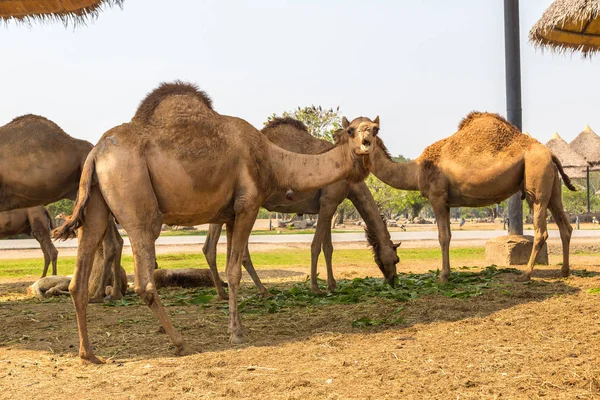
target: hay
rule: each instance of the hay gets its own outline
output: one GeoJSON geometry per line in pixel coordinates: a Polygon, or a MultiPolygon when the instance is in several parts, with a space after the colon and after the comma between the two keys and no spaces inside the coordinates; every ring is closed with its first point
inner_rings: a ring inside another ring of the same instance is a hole
{"type": "Polygon", "coordinates": [[[13,21],[29,24],[36,22],[48,22],[61,21],[65,26],[72,22],[73,25],[84,24],[89,20],[97,18],[104,6],[110,7],[117,5],[122,8],[124,0],[53,0],[39,1],[23,0],[19,1],[15,0],[0,0],[0,21],[8,22],[13,21]]]}
{"type": "Polygon", "coordinates": [[[539,49],[549,49],[558,53],[581,52],[584,57],[589,57],[600,50],[600,0],[555,0],[544,13],[541,18],[532,28],[529,34],[529,40],[539,49]]]}

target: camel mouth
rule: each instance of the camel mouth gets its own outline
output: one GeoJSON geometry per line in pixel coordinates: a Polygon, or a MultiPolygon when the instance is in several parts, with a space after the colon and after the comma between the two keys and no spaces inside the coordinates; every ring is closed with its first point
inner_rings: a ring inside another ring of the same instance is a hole
{"type": "Polygon", "coordinates": [[[371,152],[372,145],[371,140],[368,139],[364,139],[361,144],[360,149],[361,153],[363,154],[367,154],[371,152]]]}

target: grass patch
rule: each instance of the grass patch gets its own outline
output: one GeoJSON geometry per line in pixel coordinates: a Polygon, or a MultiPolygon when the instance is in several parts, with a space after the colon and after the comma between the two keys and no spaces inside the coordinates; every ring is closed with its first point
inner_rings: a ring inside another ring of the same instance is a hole
{"type": "MultiPolygon", "coordinates": [[[[439,271],[433,271],[423,274],[399,274],[394,289],[379,278],[358,278],[338,281],[338,289],[335,293],[317,294],[312,293],[308,281],[300,282],[285,288],[271,287],[269,291],[272,297],[262,298],[254,287],[242,289],[239,301],[240,312],[247,314],[268,314],[292,311],[295,308],[319,307],[336,304],[347,305],[362,303],[368,304],[395,303],[406,302],[424,296],[439,295],[451,298],[464,299],[479,296],[487,289],[491,288],[493,279],[497,275],[503,273],[520,273],[518,269],[508,268],[501,269],[490,265],[480,272],[452,271],[447,284],[438,283],[439,271]]],[[[202,308],[215,308],[228,312],[228,303],[219,301],[215,289],[169,289],[161,291],[161,299],[165,306],[189,306],[196,305],[202,308]]],[[[403,310],[403,306],[394,306],[394,311],[383,317],[373,319],[367,316],[360,317],[352,322],[353,327],[361,328],[382,325],[394,325],[404,323],[399,313],[403,310]]],[[[119,301],[103,304],[108,307],[118,307],[143,304],[138,298],[129,296],[119,301]]],[[[322,290],[326,290],[326,281],[318,280],[322,290]]]]}
{"type": "MultiPolygon", "coordinates": [[[[310,265],[310,249],[261,252],[251,253],[254,264],[257,269],[304,267],[310,265]]],[[[0,278],[23,277],[29,276],[36,277],[41,274],[43,267],[43,257],[31,259],[0,260],[0,278]]],[[[209,268],[199,247],[199,253],[180,253],[160,255],[156,258],[160,268],[209,268]]],[[[335,264],[354,265],[373,265],[373,257],[371,251],[366,249],[358,250],[335,250],[334,255],[335,264]]],[[[437,261],[441,259],[440,249],[431,249],[416,249],[400,250],[399,254],[401,259],[400,268],[409,268],[412,260],[437,261]]],[[[475,248],[458,248],[449,250],[452,262],[456,265],[463,261],[475,258],[483,257],[485,249],[477,247],[475,248]]],[[[76,257],[58,257],[58,275],[68,275],[73,273],[76,257]]],[[[122,265],[128,273],[133,273],[133,256],[122,256],[122,265]]],[[[225,254],[218,254],[217,262],[221,270],[225,265],[225,254]]]]}

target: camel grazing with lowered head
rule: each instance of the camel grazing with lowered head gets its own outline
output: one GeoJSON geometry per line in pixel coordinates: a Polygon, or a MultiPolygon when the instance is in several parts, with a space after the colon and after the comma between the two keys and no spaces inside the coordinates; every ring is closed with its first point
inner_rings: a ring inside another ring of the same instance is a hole
{"type": "MultiPolygon", "coordinates": [[[[365,182],[354,183],[347,180],[342,180],[319,189],[306,192],[295,193],[295,197],[291,199],[288,193],[276,192],[269,197],[262,206],[270,211],[284,213],[309,214],[318,214],[318,221],[311,247],[311,290],[315,293],[319,292],[317,281],[317,266],[319,256],[322,248],[325,257],[327,272],[327,283],[329,292],[335,290],[336,284],[332,268],[332,259],[333,247],[331,237],[331,221],[339,204],[346,198],[350,199],[367,225],[365,229],[369,245],[372,247],[375,262],[388,282],[393,285],[396,274],[396,265],[399,261],[396,250],[399,245],[392,242],[385,222],[381,219],[378,208],[365,182]]],[[[292,118],[274,118],[261,131],[269,141],[280,147],[293,152],[305,154],[318,154],[331,149],[334,145],[327,141],[313,137],[303,123],[292,118]]],[[[210,224],[203,250],[216,283],[220,282],[216,262],[217,245],[222,229],[222,224],[210,224]]],[[[249,253],[242,258],[242,263],[263,296],[267,291],[255,271],[249,253]]],[[[220,297],[227,300],[227,295],[222,285],[216,285],[220,297]]]]}
{"type": "Polygon", "coordinates": [[[449,207],[481,207],[499,203],[519,191],[533,206],[533,222],[535,233],[532,251],[526,270],[518,280],[525,281],[530,279],[536,257],[547,238],[546,209],[550,209],[559,228],[563,249],[562,275],[569,276],[569,246],[572,230],[562,206],[560,176],[569,190],[575,190],[557,157],[546,147],[531,137],[522,133],[513,125],[497,114],[477,112],[471,112],[460,123],[456,133],[427,147],[417,159],[404,163],[397,163],[393,161],[379,138],[372,156],[372,171],[375,176],[388,185],[401,190],[417,190],[430,201],[436,218],[442,252],[442,271],[440,276],[441,282],[447,282],[450,273],[449,246],[451,236],[449,207]]]}
{"type": "Polygon", "coordinates": [[[181,335],[174,327],[161,303],[152,279],[152,271],[155,264],[155,243],[163,223],[188,226],[206,223],[227,223],[233,228],[226,271],[229,285],[229,330],[231,343],[242,343],[243,335],[237,300],[241,276],[241,260],[246,249],[248,238],[260,207],[273,192],[290,189],[297,192],[316,189],[343,179],[362,181],[369,174],[369,157],[379,121],[343,124],[348,136],[342,143],[320,155],[306,155],[289,152],[273,144],[250,124],[239,118],[221,115],[214,111],[209,97],[192,84],[180,82],[162,84],[142,101],[131,122],[120,125],[106,132],[92,151],[85,164],[74,212],[64,225],[54,231],[54,237],[64,239],[71,236],[74,229],[79,225],[79,243],[76,267],[70,289],[73,295],[80,338],[80,358],[97,363],[102,362],[94,354],[88,339],[85,296],[94,251],[105,232],[108,215],[112,213],[129,235],[134,256],[135,276],[134,289],[152,310],[175,345],[177,354],[182,355],[192,352],[181,335]]]}
{"type": "MultiPolygon", "coordinates": [[[[0,212],[44,205],[63,199],[75,199],[83,166],[87,157],[93,146],[89,142],[71,137],[56,124],[47,118],[30,114],[15,118],[0,129],[0,212]]],[[[115,225],[110,234],[104,238],[103,245],[98,252],[97,262],[100,263],[90,285],[90,301],[97,302],[103,301],[105,294],[105,287],[101,284],[105,274],[110,276],[111,266],[115,277],[119,275],[122,242],[115,225]]],[[[121,298],[122,289],[117,283],[114,299],[121,298]]]]}
{"type": "Polygon", "coordinates": [[[44,205],[35,207],[24,208],[0,212],[0,238],[4,238],[22,234],[34,237],[39,243],[44,256],[44,267],[42,277],[46,276],[50,263],[52,263],[52,275],[57,275],[57,260],[58,252],[51,240],[50,234],[54,226],[52,219],[44,205]]]}

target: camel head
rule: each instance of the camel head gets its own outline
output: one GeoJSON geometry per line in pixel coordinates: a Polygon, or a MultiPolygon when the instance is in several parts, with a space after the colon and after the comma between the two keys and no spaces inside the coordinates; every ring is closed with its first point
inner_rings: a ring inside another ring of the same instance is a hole
{"type": "Polygon", "coordinates": [[[374,142],[379,130],[379,115],[373,121],[365,117],[357,117],[350,123],[344,116],[342,120],[342,127],[348,138],[350,144],[357,155],[369,155],[372,151],[374,142]]]}

